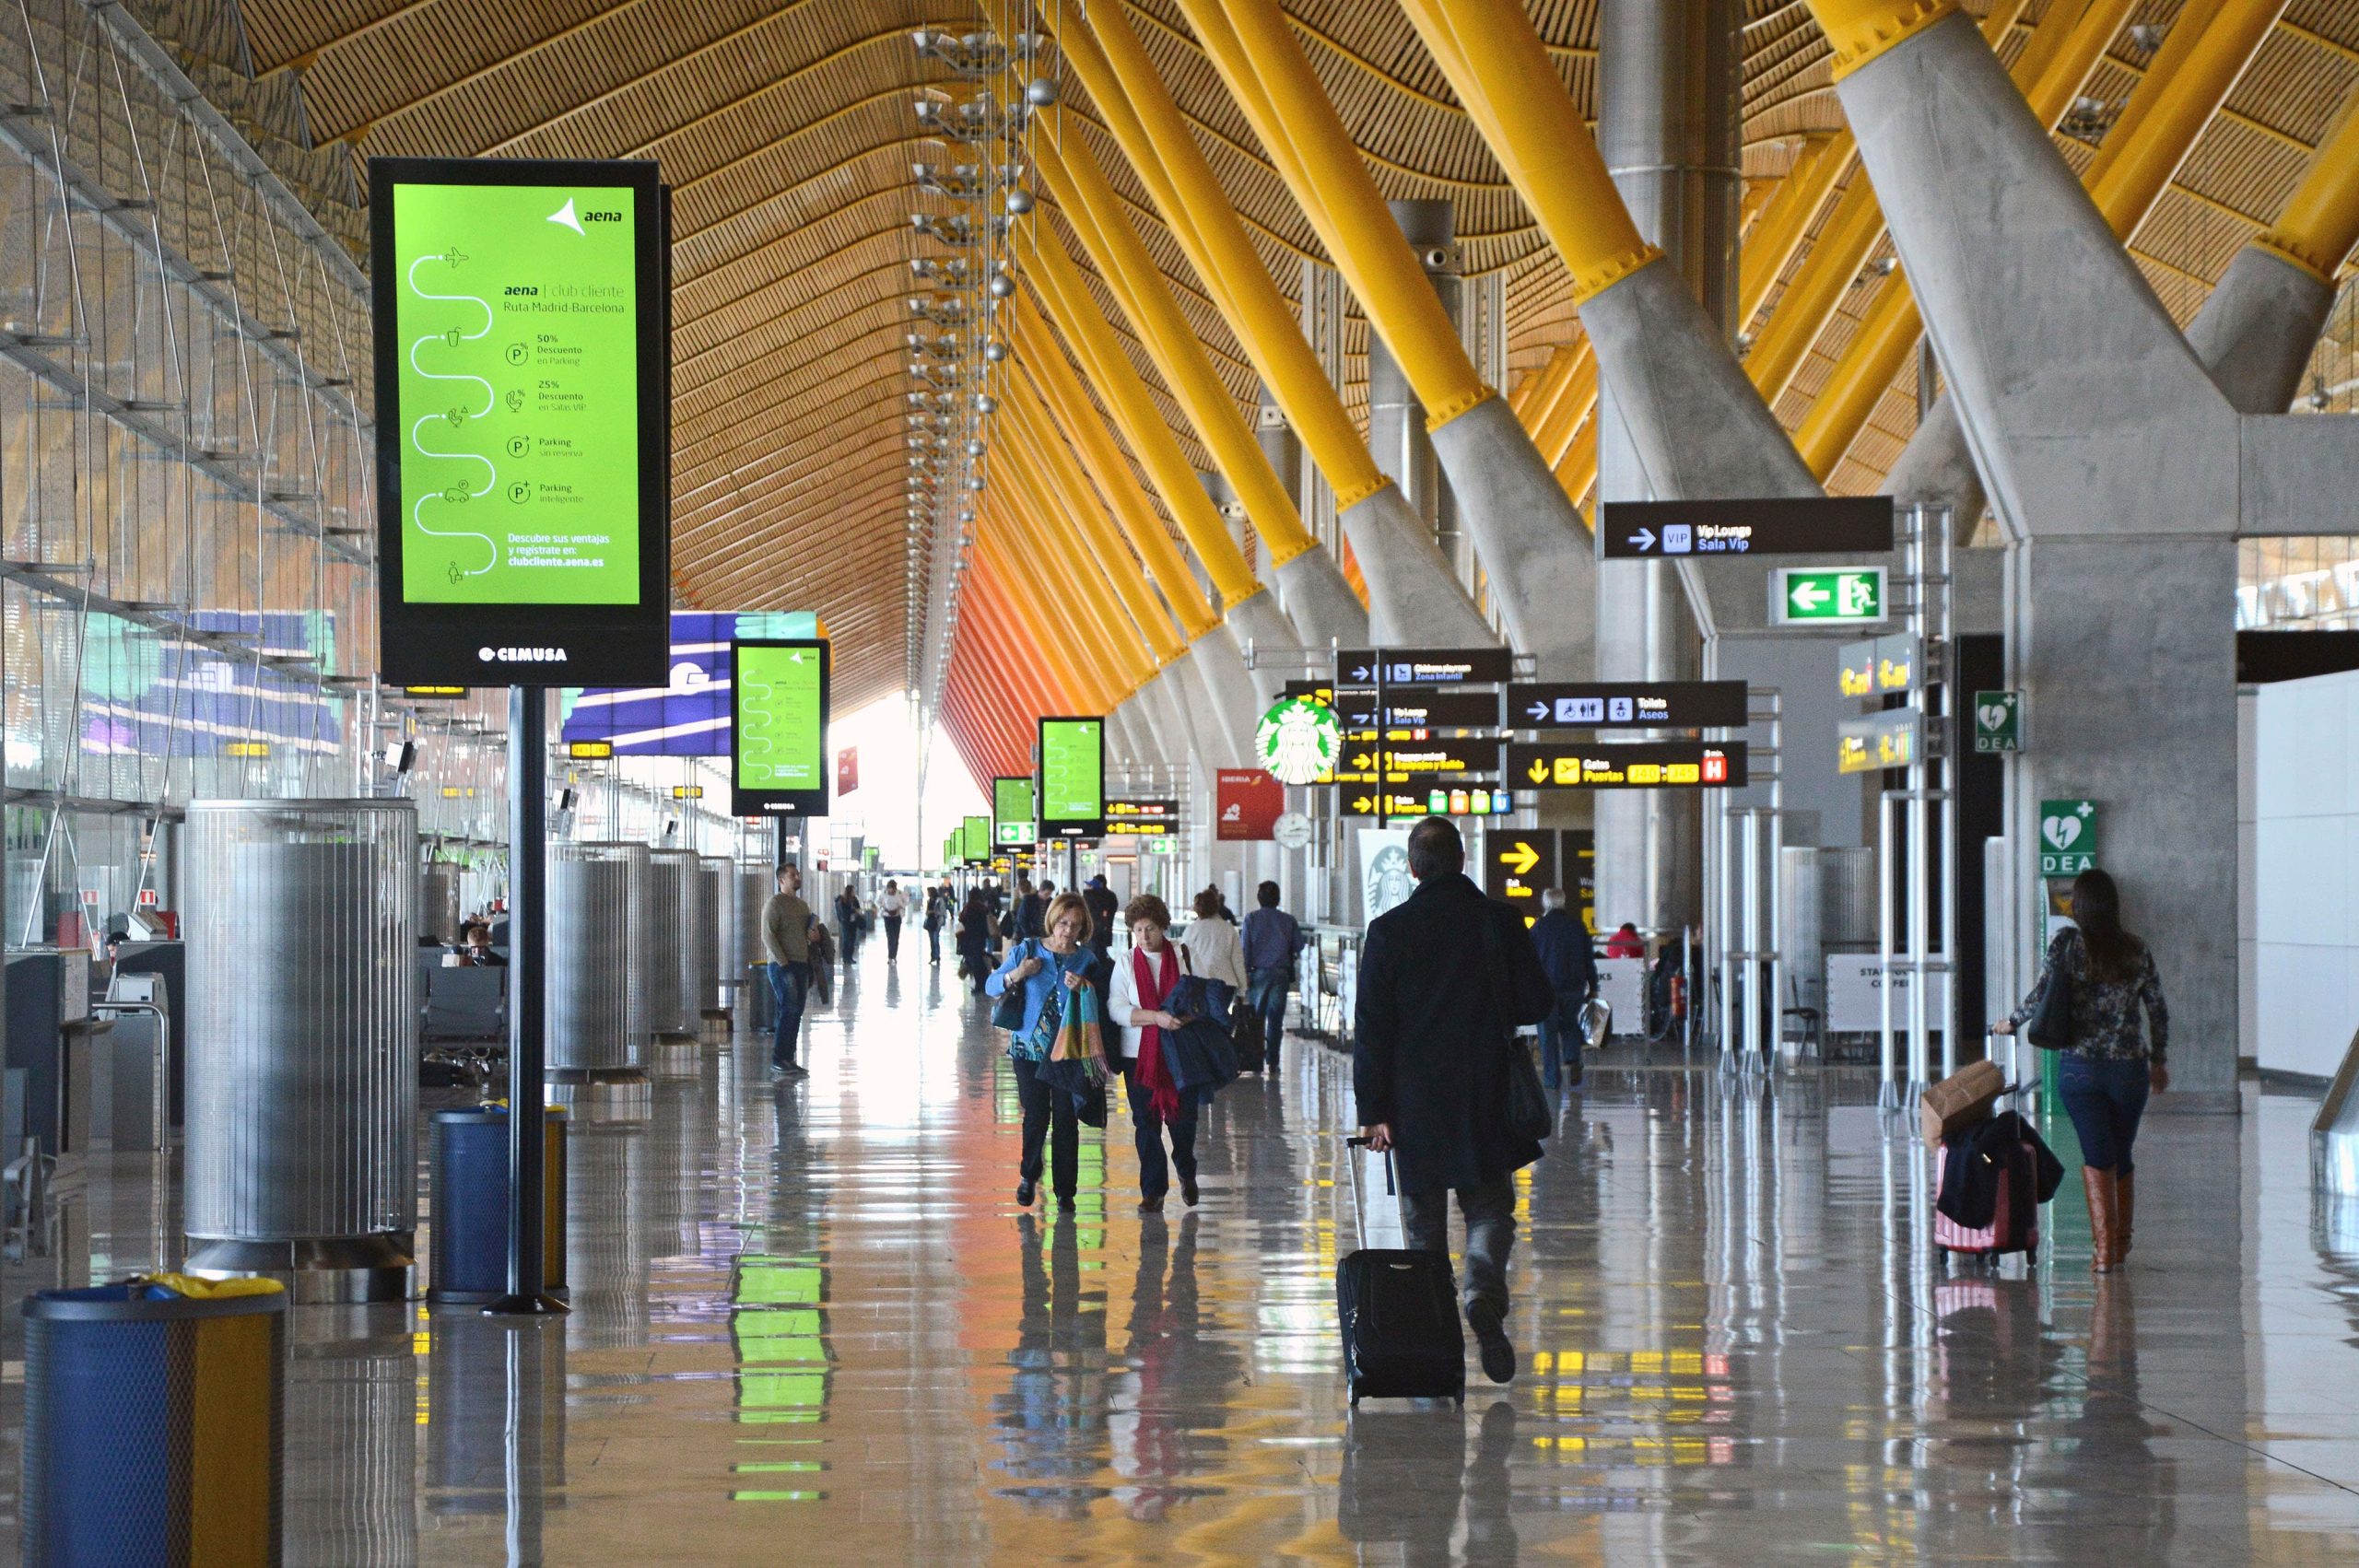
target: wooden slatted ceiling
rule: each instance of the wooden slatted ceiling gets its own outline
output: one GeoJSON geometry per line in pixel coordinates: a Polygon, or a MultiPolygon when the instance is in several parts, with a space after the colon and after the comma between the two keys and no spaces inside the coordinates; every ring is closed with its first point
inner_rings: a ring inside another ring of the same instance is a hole
{"type": "MultiPolygon", "coordinates": [[[[314,139],[370,153],[657,158],[675,187],[675,521],[683,590],[703,604],[812,608],[837,630],[839,691],[852,705],[898,688],[904,674],[903,371],[907,262],[935,249],[910,232],[910,161],[922,153],[910,99],[944,77],[908,45],[910,27],[972,19],[964,0],[240,0],[246,50],[257,73],[293,73],[314,139]]],[[[1505,273],[1512,372],[1529,371],[1579,331],[1565,275],[1395,6],[1384,0],[1287,0],[1308,53],[1388,195],[1452,199],[1467,269],[1505,273]]],[[[2186,320],[2236,251],[2276,212],[2359,73],[2359,0],[2295,0],[2131,247],[2170,309],[2186,320]]],[[[1317,242],[1169,0],[1128,0],[1135,29],[1174,91],[1279,286],[1291,297],[1317,242]]],[[[1839,127],[1825,45],[1802,0],[1745,0],[1743,114],[1749,177],[1781,173],[1799,133],[1839,127]]],[[[1250,400],[1252,371],[1078,85],[1068,80],[1061,129],[1095,152],[1233,394],[1250,400]]],[[[1594,114],[1597,0],[1527,0],[1577,104],[1594,114]]],[[[1904,374],[1835,478],[1838,490],[1872,490],[1914,424],[1914,377],[1904,374]]],[[[1872,292],[1858,287],[1778,409],[1790,427],[1803,417],[1872,292]]],[[[1073,250],[1168,419],[1179,413],[1085,255],[1073,250]]],[[[2090,89],[2111,101],[2126,96],[2142,62],[2125,33],[2090,89]]],[[[1363,408],[1364,323],[1346,325],[1346,404],[1363,408]]],[[[2179,0],[2150,0],[2135,20],[2168,23],[2179,0]]],[[[2059,0],[2032,0],[2008,50],[2059,0]]]]}

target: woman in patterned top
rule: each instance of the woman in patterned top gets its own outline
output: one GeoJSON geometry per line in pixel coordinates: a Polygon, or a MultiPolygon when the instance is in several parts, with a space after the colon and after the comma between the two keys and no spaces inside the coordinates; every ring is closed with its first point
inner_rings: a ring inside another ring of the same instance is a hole
{"type": "Polygon", "coordinates": [[[2093,868],[2076,877],[2070,897],[2074,926],[2060,932],[2051,944],[2038,982],[2028,998],[1994,1033],[2011,1035],[2036,1014],[2053,976],[2060,970],[2071,986],[2071,1029],[2059,1073],[2060,1094],[2081,1145],[2093,1238],[2092,1270],[2104,1274],[2121,1267],[2130,1247],[2134,1202],[2131,1150],[2149,1093],[2167,1091],[2167,1013],[2153,957],[2145,943],[2121,925],[2118,888],[2108,873],[2093,868]]]}

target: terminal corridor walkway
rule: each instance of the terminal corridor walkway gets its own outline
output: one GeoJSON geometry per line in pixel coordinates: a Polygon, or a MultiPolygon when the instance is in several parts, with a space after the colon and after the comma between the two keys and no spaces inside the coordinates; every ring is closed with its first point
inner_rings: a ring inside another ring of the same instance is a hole
{"type": "MultiPolygon", "coordinates": [[[[1086,1141],[1078,1214],[1025,1213],[1013,1203],[1018,1108],[982,1009],[919,951],[890,967],[875,943],[810,1025],[809,1080],[773,1088],[759,1041],[668,1050],[640,1104],[582,1112],[571,1141],[569,1318],[513,1332],[467,1311],[303,1309],[289,1387],[289,1561],[301,1563],[1780,1562],[1964,1561],[2134,1564],[2351,1562],[2359,1550],[2359,1260],[2312,1234],[2304,1165],[2307,1100],[2256,1097],[2242,1119],[2162,1117],[2152,1126],[2134,1267],[2097,1295],[2074,1186],[2046,1217],[2061,1250],[2034,1279],[1942,1279],[1924,1258],[1927,1166],[1903,1125],[1888,1135],[1861,1078],[1810,1074],[1743,1091],[1671,1061],[1636,1071],[1618,1050],[1572,1102],[1547,1160],[1528,1173],[1511,1325],[1522,1370],[1501,1390],[1475,1377],[1465,1411],[1373,1403],[1346,1422],[1330,1281],[1352,1233],[1334,1131],[1348,1096],[1344,1059],[1296,1041],[1276,1081],[1238,1082],[1205,1123],[1203,1205],[1140,1217],[1125,1121],[1086,1141]]],[[[153,1235],[150,1182],[132,1162],[95,1171],[68,1226],[100,1275],[144,1265],[153,1235]]],[[[21,1329],[10,1327],[8,1403],[20,1405],[21,1329]]],[[[14,1267],[12,1295],[50,1263],[14,1267]]]]}

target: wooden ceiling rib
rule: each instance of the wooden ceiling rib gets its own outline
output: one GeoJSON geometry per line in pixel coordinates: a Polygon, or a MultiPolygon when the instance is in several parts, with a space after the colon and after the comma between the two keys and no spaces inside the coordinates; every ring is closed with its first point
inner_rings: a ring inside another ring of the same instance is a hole
{"type": "MultiPolygon", "coordinates": [[[[839,699],[852,707],[900,688],[905,673],[908,554],[902,499],[907,263],[941,250],[910,229],[912,161],[966,158],[921,139],[910,101],[948,80],[908,42],[918,24],[976,25],[972,0],[238,0],[246,53],[255,72],[293,76],[313,140],[367,156],[405,154],[656,158],[675,190],[675,518],[677,577],[686,596],[712,608],[809,608],[836,629],[839,699]]],[[[1388,196],[1452,200],[1465,267],[1505,276],[1510,366],[1527,370],[1579,331],[1566,275],[1396,6],[1388,0],[1285,0],[1307,53],[1388,196]]],[[[2276,214],[2359,78],[2359,0],[2294,0],[2130,244],[2163,299],[2184,321],[2240,247],[2276,214]]],[[[1123,4],[1281,289],[1291,298],[1319,244],[1170,0],[1096,0],[1123,4]]],[[[1802,0],[1744,0],[1743,116],[1748,177],[1781,176],[1799,134],[1840,127],[1826,45],[1802,0]]],[[[1253,371],[1080,86],[1067,76],[1055,134],[1088,146],[1233,395],[1250,404],[1253,371]]],[[[1578,106],[1594,115],[1598,0],[1525,0],[1578,106]]],[[[1837,490],[1872,490],[1914,426],[1913,375],[1902,376],[1834,478],[1837,490]]],[[[1204,458],[1113,297],[1045,199],[1039,219],[1060,234],[1192,460],[1204,458]]],[[[1856,287],[1778,409],[1790,427],[1805,415],[1873,291],[1856,287]]],[[[2092,95],[2118,101],[2145,62],[2125,32],[2091,84],[2092,95]]],[[[1363,409],[1364,322],[1346,323],[1347,406],[1363,409]]],[[[978,740],[993,693],[979,679],[961,690],[978,740]]],[[[2002,50],[2015,51],[2055,0],[2034,0],[2002,50]]],[[[2136,19],[2168,23],[2179,0],[2149,0],[2136,19]]]]}

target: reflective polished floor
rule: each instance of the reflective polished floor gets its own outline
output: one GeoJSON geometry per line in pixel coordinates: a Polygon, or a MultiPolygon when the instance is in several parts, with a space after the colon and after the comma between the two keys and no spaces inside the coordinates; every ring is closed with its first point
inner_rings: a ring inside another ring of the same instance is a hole
{"type": "MultiPolygon", "coordinates": [[[[2359,1560],[2359,1244],[2313,1218],[2306,1180],[2307,1100],[2249,1094],[2242,1118],[2154,1116],[2143,1140],[2137,1253],[2126,1278],[2093,1282],[2076,1181],[2043,1216],[2051,1245],[2029,1277],[1952,1276],[1927,1254],[1929,1170],[1907,1125],[1878,1115],[1868,1081],[1838,1071],[1745,1084],[1617,1049],[1568,1103],[1547,1159],[1523,1176],[1511,1325],[1522,1370],[1505,1389],[1473,1379],[1465,1410],[1373,1402],[1347,1420],[1332,1300],[1332,1266],[1354,1235],[1340,1126],[1347,1064],[1316,1046],[1291,1041],[1276,1078],[1233,1086],[1204,1125],[1203,1207],[1142,1218],[1126,1121],[1085,1138],[1080,1212],[1063,1219],[1015,1206],[1017,1105],[984,1012],[915,944],[890,968],[874,942],[808,1035],[809,1080],[773,1090],[760,1040],[667,1050],[640,1101],[586,1108],[570,1137],[569,1317],[516,1329],[462,1310],[300,1308],[289,1386],[288,1561],[299,1563],[1790,1562],[2347,1563],[2359,1560]]],[[[61,1216],[54,1256],[10,1266],[7,1292],[147,1267],[177,1213],[144,1160],[98,1160],[61,1216]]],[[[12,1556],[23,1334],[9,1311],[2,1486],[12,1556]]]]}

